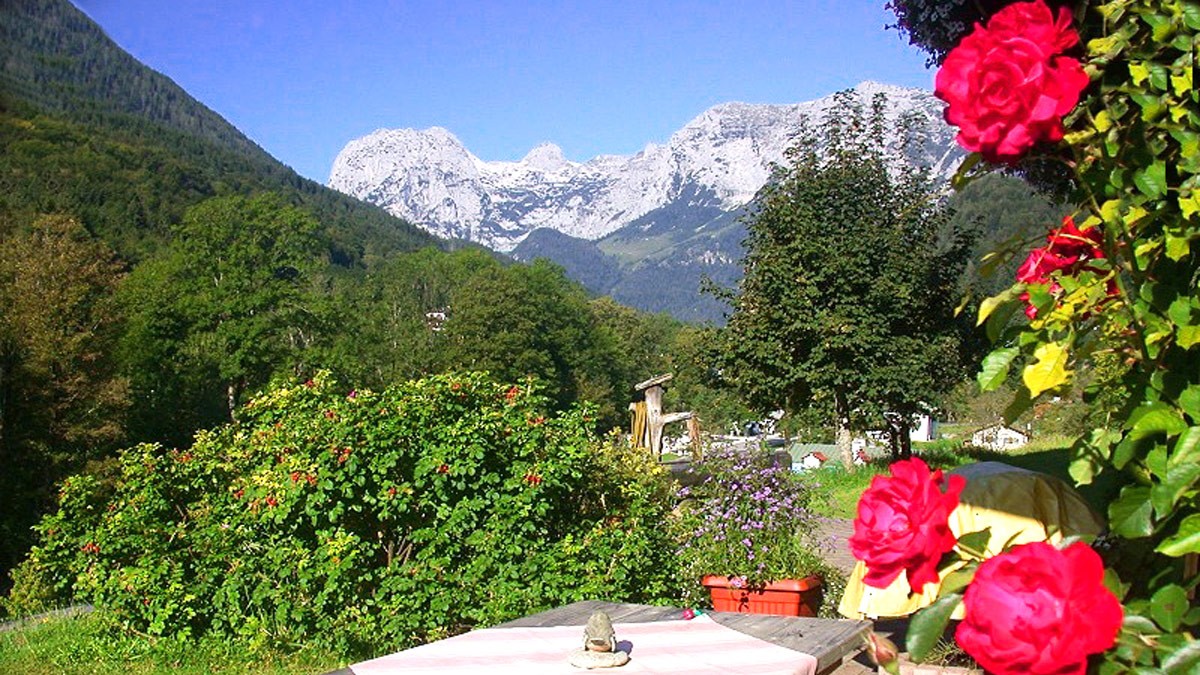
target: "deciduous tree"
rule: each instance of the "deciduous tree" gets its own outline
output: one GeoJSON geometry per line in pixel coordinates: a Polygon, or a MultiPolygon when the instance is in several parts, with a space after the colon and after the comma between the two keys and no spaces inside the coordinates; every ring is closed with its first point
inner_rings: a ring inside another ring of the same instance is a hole
{"type": "Polygon", "coordinates": [[[818,126],[808,126],[789,155],[790,165],[779,170],[748,223],[744,277],[736,295],[734,310],[723,333],[722,372],[758,410],[807,408],[819,399],[832,400],[836,416],[837,442],[845,461],[850,462],[851,427],[883,426],[885,413],[899,415],[897,442],[907,447],[908,421],[918,412],[929,410],[947,388],[961,377],[958,327],[953,319],[954,287],[965,258],[966,241],[947,230],[944,210],[932,192],[925,171],[890,168],[887,156],[897,150],[886,143],[883,101],[877,98],[869,111],[844,92],[818,126]]]}

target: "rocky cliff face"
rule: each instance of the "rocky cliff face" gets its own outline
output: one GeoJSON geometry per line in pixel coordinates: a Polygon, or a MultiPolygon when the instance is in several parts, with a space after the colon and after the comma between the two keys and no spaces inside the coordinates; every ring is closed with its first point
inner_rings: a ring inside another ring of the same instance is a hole
{"type": "MultiPolygon", "coordinates": [[[[768,180],[772,163],[783,163],[785,150],[805,118],[816,119],[834,102],[832,97],[791,105],[722,104],[709,109],[673,134],[665,145],[651,144],[633,156],[602,155],[584,163],[567,161],[558,147],[548,143],[534,148],[519,162],[488,162],[476,157],[448,131],[442,128],[381,130],[349,143],[335,159],[329,186],[380,206],[442,237],[468,239],[502,251],[511,251],[536,228],[549,228],[576,238],[596,241],[650,214],[675,213],[687,220],[687,210],[730,212],[746,204],[768,180]]],[[[898,168],[910,163],[929,165],[937,173],[948,176],[960,155],[953,144],[953,130],[941,120],[942,104],[926,91],[865,82],[853,90],[868,105],[875,93],[887,94],[889,120],[909,114],[918,120],[918,132],[928,140],[920,149],[902,154],[898,137],[892,139],[898,168]]],[[[655,221],[656,230],[671,225],[655,221]]]]}

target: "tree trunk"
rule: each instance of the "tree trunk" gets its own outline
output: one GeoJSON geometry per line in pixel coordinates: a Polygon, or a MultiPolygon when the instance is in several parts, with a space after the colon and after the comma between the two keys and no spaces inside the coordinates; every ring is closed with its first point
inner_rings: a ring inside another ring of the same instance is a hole
{"type": "Polygon", "coordinates": [[[234,422],[238,400],[242,387],[240,382],[234,381],[227,384],[227,406],[230,420],[234,422]]]}
{"type": "Polygon", "coordinates": [[[835,389],[834,394],[836,426],[835,441],[837,451],[840,456],[845,467],[850,469],[853,465],[852,437],[850,428],[849,406],[845,393],[839,389],[835,389]]]}
{"type": "Polygon", "coordinates": [[[902,459],[912,459],[912,454],[911,429],[906,420],[902,420],[900,427],[900,453],[902,459]]]}

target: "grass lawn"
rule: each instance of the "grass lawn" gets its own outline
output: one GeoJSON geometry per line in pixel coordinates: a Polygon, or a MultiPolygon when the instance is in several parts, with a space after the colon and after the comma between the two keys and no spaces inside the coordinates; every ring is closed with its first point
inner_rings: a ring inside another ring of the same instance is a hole
{"type": "MultiPolygon", "coordinates": [[[[1072,439],[1061,437],[1045,437],[1013,452],[1005,453],[956,448],[945,442],[914,444],[914,453],[922,457],[931,467],[949,470],[970,463],[984,461],[996,461],[1055,476],[1073,485],[1068,471],[1072,439]]],[[[820,492],[825,498],[814,502],[814,510],[825,516],[854,519],[859,497],[875,475],[887,474],[888,460],[882,460],[847,469],[832,461],[821,469],[803,474],[820,486],[820,492]]],[[[1105,514],[1108,502],[1116,495],[1118,487],[1115,475],[1106,474],[1092,484],[1080,487],[1079,492],[1099,513],[1105,514]]]]}
{"type": "Polygon", "coordinates": [[[211,640],[188,643],[164,639],[153,640],[138,636],[114,636],[105,630],[97,616],[92,614],[33,620],[14,630],[0,632],[0,673],[22,673],[26,675],[88,674],[137,675],[166,673],[190,675],[237,673],[263,673],[316,675],[343,667],[348,664],[336,655],[308,649],[289,654],[267,649],[252,651],[245,646],[211,640]]]}

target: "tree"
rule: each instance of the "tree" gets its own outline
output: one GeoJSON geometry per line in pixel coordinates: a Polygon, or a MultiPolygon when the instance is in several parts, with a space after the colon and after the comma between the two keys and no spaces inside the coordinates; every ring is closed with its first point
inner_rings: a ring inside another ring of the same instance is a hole
{"type": "MultiPolygon", "coordinates": [[[[305,283],[319,262],[320,241],[316,235],[317,223],[310,215],[270,193],[251,198],[236,196],[209,199],[189,209],[180,225],[173,230],[174,238],[164,258],[143,263],[131,276],[128,292],[123,296],[132,319],[123,350],[145,411],[172,417],[180,396],[200,410],[220,409],[229,420],[246,388],[265,385],[274,373],[304,368],[304,355],[319,330],[305,283]]],[[[213,419],[197,419],[200,424],[218,422],[213,419]]]]}
{"type": "Polygon", "coordinates": [[[584,289],[566,278],[563,269],[541,258],[530,265],[486,268],[474,275],[453,295],[444,333],[450,362],[457,367],[488,370],[501,379],[517,380],[531,375],[549,384],[555,404],[562,408],[576,401],[589,401],[597,404],[602,425],[623,425],[628,395],[613,365],[620,360],[614,336],[593,315],[584,289]]]}
{"type": "Polygon", "coordinates": [[[818,399],[832,399],[836,420],[836,440],[844,460],[849,463],[851,427],[882,426],[887,413],[895,433],[894,451],[905,452],[910,417],[935,405],[941,394],[960,378],[959,329],[953,318],[954,290],[969,241],[947,230],[945,211],[931,193],[925,170],[890,170],[882,96],[868,110],[844,92],[817,127],[807,126],[789,155],[790,165],[779,170],[749,220],[744,274],[727,327],[722,331],[721,373],[758,409],[802,410],[818,399]]]}
{"type": "Polygon", "coordinates": [[[0,546],[0,571],[10,568],[29,541],[29,527],[48,504],[54,483],[69,473],[80,470],[87,461],[103,457],[123,437],[129,397],[127,380],[119,376],[110,355],[121,321],[111,297],[124,274],[111,249],[95,239],[73,218],[49,215],[4,238],[0,251],[0,398],[0,546]]]}

